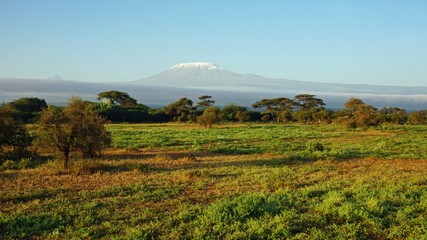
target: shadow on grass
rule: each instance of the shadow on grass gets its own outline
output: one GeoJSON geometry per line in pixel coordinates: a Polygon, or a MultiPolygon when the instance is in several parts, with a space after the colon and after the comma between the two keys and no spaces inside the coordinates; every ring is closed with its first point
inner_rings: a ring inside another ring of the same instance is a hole
{"type": "MultiPolygon", "coordinates": [[[[272,158],[261,158],[255,157],[255,159],[241,160],[237,161],[211,162],[206,163],[200,166],[200,168],[209,168],[232,167],[275,167],[292,166],[303,165],[313,163],[319,161],[326,160],[330,160],[340,162],[347,161],[351,161],[367,157],[361,154],[359,155],[352,155],[346,155],[324,156],[307,156],[301,155],[283,156],[277,155],[272,158]]],[[[223,156],[232,156],[227,154],[223,156]]],[[[217,154],[214,156],[222,156],[217,154]]],[[[239,156],[238,154],[234,156],[239,156]]]]}
{"type": "Polygon", "coordinates": [[[266,157],[258,154],[246,154],[226,152],[217,153],[209,150],[205,151],[199,151],[183,150],[179,151],[169,150],[153,150],[149,152],[139,151],[125,152],[121,153],[111,152],[103,156],[103,160],[97,161],[93,164],[83,164],[77,173],[115,172],[124,172],[136,170],[143,172],[161,172],[174,171],[182,169],[198,169],[209,168],[232,167],[260,167],[264,166],[271,167],[276,167],[298,165],[309,164],[320,160],[349,161],[366,157],[366,155],[354,149],[347,149],[339,151],[310,152],[308,151],[295,152],[281,155],[279,154],[274,154],[270,157],[266,157]],[[229,159],[224,161],[216,160],[205,160],[210,157],[229,159]],[[119,164],[111,164],[107,160],[117,160],[119,164]],[[246,156],[247,160],[237,159],[242,156],[246,156]],[[232,160],[237,157],[236,161],[232,160]]]}
{"type": "Polygon", "coordinates": [[[102,163],[102,161],[98,161],[93,163],[83,164],[80,166],[78,166],[73,169],[77,174],[81,174],[103,172],[117,173],[124,172],[134,171],[147,172],[159,172],[170,171],[170,169],[155,166],[149,165],[151,164],[137,163],[129,163],[117,165],[113,165],[106,163],[102,163]]]}
{"type": "Polygon", "coordinates": [[[22,202],[30,202],[36,200],[43,200],[51,198],[61,193],[63,193],[63,190],[57,189],[55,190],[43,190],[25,194],[18,194],[10,196],[0,196],[0,202],[3,204],[9,202],[15,202],[13,203],[22,202]]]}
{"type": "MultiPolygon", "coordinates": [[[[165,150],[167,151],[146,152],[140,151],[136,151],[128,153],[107,153],[109,154],[103,156],[102,159],[111,160],[147,160],[159,157],[160,156],[166,156],[171,160],[178,160],[183,158],[187,158],[190,154],[194,154],[194,152],[192,151],[185,151],[175,152],[172,150],[165,150]]],[[[207,153],[202,153],[203,156],[207,153]]]]}

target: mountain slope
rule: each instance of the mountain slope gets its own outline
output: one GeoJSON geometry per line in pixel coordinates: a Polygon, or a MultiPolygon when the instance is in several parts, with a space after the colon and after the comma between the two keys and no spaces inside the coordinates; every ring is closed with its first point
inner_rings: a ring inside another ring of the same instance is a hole
{"type": "Polygon", "coordinates": [[[285,79],[273,79],[251,74],[241,74],[232,72],[210,63],[200,62],[196,63],[186,63],[178,64],[165,71],[151,77],[136,81],[130,82],[102,83],[67,81],[58,76],[47,79],[34,79],[0,78],[0,101],[8,101],[22,97],[40,97],[52,102],[64,102],[72,96],[80,96],[89,100],[96,100],[97,94],[102,91],[117,90],[127,92],[140,102],[147,104],[165,105],[182,97],[188,97],[194,99],[202,95],[211,95],[215,98],[218,105],[222,105],[233,102],[248,106],[263,98],[286,97],[291,98],[298,94],[305,93],[314,94],[326,101],[328,107],[340,108],[351,97],[361,98],[366,102],[378,107],[389,106],[395,106],[410,109],[427,109],[427,87],[380,86],[380,85],[326,83],[308,82],[285,79]]]}
{"type": "Polygon", "coordinates": [[[307,92],[337,94],[355,93],[360,94],[389,94],[406,95],[427,94],[427,87],[415,87],[389,86],[362,84],[349,84],[329,83],[309,82],[284,79],[273,79],[251,74],[239,74],[221,68],[214,64],[203,62],[198,62],[194,63],[182,63],[173,66],[168,70],[148,78],[143,79],[135,82],[136,83],[149,86],[165,86],[186,88],[245,91],[249,90],[259,92],[282,92],[286,91],[297,92],[307,92]]]}

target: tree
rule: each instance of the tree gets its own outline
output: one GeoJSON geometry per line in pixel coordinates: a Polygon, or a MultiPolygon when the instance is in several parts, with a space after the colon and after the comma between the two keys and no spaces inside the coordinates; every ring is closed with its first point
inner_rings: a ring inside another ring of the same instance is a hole
{"type": "Polygon", "coordinates": [[[347,113],[347,120],[346,122],[349,127],[353,128],[362,127],[366,127],[371,126],[377,124],[375,120],[375,116],[377,109],[370,105],[366,104],[360,99],[355,98],[351,98],[344,104],[345,110],[346,115],[347,113]]]}
{"type": "Polygon", "coordinates": [[[32,139],[24,125],[20,120],[13,117],[13,113],[9,106],[2,106],[0,109],[0,151],[3,146],[9,146],[13,147],[13,150],[23,150],[31,144],[33,139],[32,139]]]}
{"type": "Polygon", "coordinates": [[[237,112],[236,113],[235,118],[241,123],[245,122],[249,120],[249,116],[247,112],[248,111],[239,111],[237,112]]]}
{"type": "Polygon", "coordinates": [[[23,122],[26,123],[31,123],[35,121],[42,110],[43,109],[47,107],[45,100],[37,98],[22,98],[15,100],[7,104],[6,104],[13,112],[14,118],[18,119],[23,122]]]}
{"type": "Polygon", "coordinates": [[[322,99],[316,98],[315,99],[315,95],[305,94],[301,94],[296,96],[295,95],[295,100],[297,104],[297,105],[300,109],[305,111],[310,110],[324,106],[325,104],[322,99]]]}
{"type": "Polygon", "coordinates": [[[193,103],[191,99],[185,98],[180,98],[179,100],[166,106],[163,110],[164,110],[165,114],[171,116],[174,121],[178,121],[183,122],[188,120],[188,117],[190,113],[190,112],[195,109],[192,107],[193,103]]]}
{"type": "Polygon", "coordinates": [[[219,117],[220,109],[216,107],[212,106],[208,108],[203,112],[203,113],[198,119],[199,124],[200,124],[206,127],[207,128],[211,128],[212,125],[219,122],[220,118],[219,117]]]}
{"type": "Polygon", "coordinates": [[[331,123],[333,119],[334,111],[325,109],[318,109],[313,115],[314,120],[318,123],[331,123]]]}
{"type": "Polygon", "coordinates": [[[288,98],[280,97],[281,98],[267,99],[261,99],[263,100],[257,102],[252,105],[255,108],[265,108],[264,114],[265,113],[270,114],[274,122],[275,121],[280,122],[280,120],[279,116],[282,112],[286,110],[290,111],[296,106],[296,102],[288,98]]]}
{"type": "Polygon", "coordinates": [[[202,109],[206,109],[211,106],[216,102],[210,98],[212,98],[213,97],[208,95],[204,95],[197,98],[200,100],[197,104],[197,107],[200,107],[202,109]]]}
{"type": "Polygon", "coordinates": [[[413,112],[408,115],[408,122],[412,124],[423,124],[427,123],[427,110],[423,110],[421,111],[413,112]]]}
{"type": "Polygon", "coordinates": [[[292,110],[288,109],[290,110],[285,110],[280,113],[279,117],[281,122],[286,123],[287,123],[293,120],[293,117],[292,110]]]}
{"type": "Polygon", "coordinates": [[[78,98],[72,98],[68,104],[64,111],[66,115],[71,122],[75,124],[75,130],[76,136],[75,147],[82,153],[83,157],[89,157],[93,159],[95,156],[100,155],[102,148],[106,147],[111,143],[109,134],[103,125],[107,122],[103,117],[95,112],[94,106],[92,103],[83,101],[78,98]]]}
{"type": "Polygon", "coordinates": [[[296,102],[299,109],[294,114],[295,117],[298,122],[302,123],[309,124],[313,123],[316,119],[316,115],[319,111],[324,109],[323,107],[325,104],[322,99],[316,98],[315,99],[315,95],[305,94],[302,94],[295,96],[295,102],[296,102]]]}
{"type": "Polygon", "coordinates": [[[138,122],[145,122],[149,121],[149,112],[150,108],[143,104],[138,104],[131,106],[125,107],[115,104],[110,104],[102,102],[94,104],[97,112],[109,121],[114,122],[129,122],[133,123],[138,122]]]}
{"type": "Polygon", "coordinates": [[[24,97],[26,98],[21,98],[13,101],[8,104],[14,109],[21,112],[30,112],[28,113],[40,112],[45,108],[47,107],[47,103],[44,99],[34,98],[30,98],[24,97]]]}
{"type": "Polygon", "coordinates": [[[391,107],[389,108],[382,108],[377,114],[377,119],[379,123],[387,122],[388,123],[403,124],[407,121],[408,115],[405,109],[403,109],[396,107],[391,107]]]}
{"type": "Polygon", "coordinates": [[[314,119],[314,114],[315,110],[311,109],[307,110],[298,109],[300,110],[295,111],[293,115],[296,120],[300,123],[309,124],[313,123],[314,119]]]}
{"type": "Polygon", "coordinates": [[[111,91],[102,92],[98,94],[98,100],[106,99],[106,101],[110,104],[117,104],[117,103],[124,107],[128,107],[133,106],[137,104],[137,102],[134,98],[130,97],[127,93],[118,91],[111,90],[111,91]]]}
{"type": "Polygon", "coordinates": [[[88,156],[93,158],[101,149],[109,144],[110,140],[109,135],[104,126],[104,119],[97,114],[94,109],[92,104],[74,96],[63,110],[53,106],[49,106],[45,109],[43,111],[38,122],[37,137],[38,135],[38,143],[43,146],[53,146],[62,153],[64,161],[64,168],[68,169],[69,155],[73,150],[79,150],[85,157],[88,156]]]}
{"type": "Polygon", "coordinates": [[[64,168],[67,169],[68,167],[69,156],[71,149],[76,137],[76,135],[73,124],[68,120],[64,112],[60,109],[51,105],[42,111],[41,115],[38,122],[39,126],[37,133],[37,144],[45,146],[53,145],[63,154],[64,164],[64,168]]]}
{"type": "Polygon", "coordinates": [[[235,121],[237,118],[237,113],[241,112],[242,113],[246,112],[247,108],[234,103],[230,103],[230,104],[224,106],[220,111],[224,118],[229,121],[235,121]]]}

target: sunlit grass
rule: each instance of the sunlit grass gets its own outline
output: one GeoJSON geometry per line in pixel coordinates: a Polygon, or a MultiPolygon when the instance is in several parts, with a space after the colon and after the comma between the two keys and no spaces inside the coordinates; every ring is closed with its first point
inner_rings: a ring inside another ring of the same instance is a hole
{"type": "Polygon", "coordinates": [[[109,149],[101,160],[73,160],[69,171],[64,171],[59,160],[49,162],[30,169],[0,171],[0,237],[5,239],[28,238],[89,238],[148,239],[152,238],[179,239],[275,239],[291,238],[298,239],[372,239],[427,238],[427,164],[425,153],[426,127],[412,126],[391,126],[386,129],[370,129],[366,131],[349,131],[339,126],[286,126],[278,125],[264,126],[228,125],[206,130],[194,125],[113,125],[109,127],[113,134],[113,143],[117,147],[109,149]],[[158,139],[151,138],[157,133],[169,138],[170,145],[160,145],[158,139]],[[145,142],[145,147],[127,147],[133,141],[145,142]],[[319,142],[324,149],[316,147],[319,142]]]}

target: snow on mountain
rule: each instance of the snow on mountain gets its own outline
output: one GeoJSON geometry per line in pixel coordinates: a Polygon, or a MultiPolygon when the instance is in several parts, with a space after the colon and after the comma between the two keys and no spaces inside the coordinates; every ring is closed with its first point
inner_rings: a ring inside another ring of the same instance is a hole
{"type": "Polygon", "coordinates": [[[149,87],[155,87],[167,89],[172,88],[186,93],[195,92],[202,94],[208,93],[212,95],[229,94],[235,98],[242,98],[251,99],[283,96],[288,97],[292,97],[298,94],[305,93],[317,95],[335,106],[341,106],[345,100],[351,97],[358,97],[367,100],[380,106],[385,103],[389,106],[409,106],[416,108],[427,102],[427,87],[380,86],[382,85],[325,83],[300,81],[295,80],[266,78],[258,75],[235,73],[208,62],[195,62],[191,63],[181,63],[173,66],[167,70],[151,77],[134,82],[137,85],[149,87]]]}
{"type": "Polygon", "coordinates": [[[427,104],[427,87],[382,86],[378,85],[325,83],[300,81],[285,79],[273,79],[251,74],[240,74],[222,68],[215,64],[203,62],[177,64],[165,71],[151,77],[132,82],[100,83],[80,82],[63,80],[59,75],[48,79],[36,79],[0,78],[0,101],[8,101],[22,97],[37,97],[44,98],[49,101],[60,102],[66,102],[70,96],[80,96],[86,99],[95,100],[99,92],[111,90],[117,90],[126,92],[139,101],[146,104],[167,104],[181,97],[185,96],[194,99],[202,95],[212,95],[219,105],[234,102],[247,106],[263,98],[286,97],[292,98],[298,94],[307,93],[316,95],[326,101],[328,107],[342,107],[343,103],[351,97],[358,97],[375,106],[395,106],[410,109],[424,109],[427,104]]]}
{"type": "Polygon", "coordinates": [[[254,88],[253,83],[260,83],[266,80],[265,78],[257,75],[249,74],[238,74],[219,67],[218,65],[206,62],[193,62],[191,63],[181,63],[173,66],[169,69],[154,76],[137,81],[137,83],[153,86],[165,86],[198,89],[196,88],[213,89],[225,89],[242,90],[254,88]]]}
{"type": "Polygon", "coordinates": [[[212,71],[219,69],[220,69],[219,66],[211,63],[205,62],[194,62],[190,63],[183,63],[177,64],[171,67],[170,69],[173,70],[178,70],[193,69],[191,70],[197,69],[201,69],[205,70],[212,71]]]}

